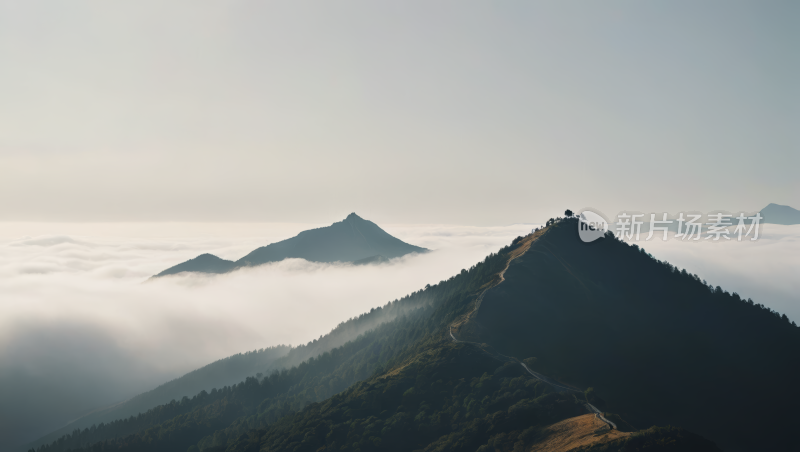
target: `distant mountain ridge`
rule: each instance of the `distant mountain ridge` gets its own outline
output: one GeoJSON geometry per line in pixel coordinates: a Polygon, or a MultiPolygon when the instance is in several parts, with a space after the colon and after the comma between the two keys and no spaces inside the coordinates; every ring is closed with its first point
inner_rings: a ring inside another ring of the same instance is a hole
{"type": "Polygon", "coordinates": [[[800,224],[800,211],[789,206],[781,205],[770,203],[769,205],[760,211],[761,216],[764,217],[764,222],[768,223],[786,225],[791,225],[800,224]]]}
{"type": "Polygon", "coordinates": [[[154,276],[160,277],[185,272],[209,273],[216,274],[225,273],[242,267],[255,266],[288,258],[300,258],[316,262],[351,262],[359,264],[370,263],[377,263],[412,253],[423,253],[430,250],[403,242],[389,234],[374,223],[351,213],[345,219],[330,226],[304,231],[292,238],[258,248],[237,261],[226,260],[207,253],[167,269],[154,276]]]}

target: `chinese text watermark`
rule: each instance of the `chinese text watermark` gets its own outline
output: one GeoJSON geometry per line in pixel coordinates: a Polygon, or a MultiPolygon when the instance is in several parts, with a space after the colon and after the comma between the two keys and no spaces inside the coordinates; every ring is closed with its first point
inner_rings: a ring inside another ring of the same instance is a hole
{"type": "Polygon", "coordinates": [[[706,215],[680,212],[677,217],[669,218],[667,213],[652,213],[648,215],[641,213],[633,213],[623,212],[617,215],[616,222],[611,226],[599,212],[584,210],[577,215],[578,219],[579,235],[582,241],[591,242],[602,237],[610,231],[619,239],[628,240],[641,240],[643,236],[646,242],[658,236],[663,241],[669,240],[669,232],[673,232],[673,238],[685,241],[698,241],[702,240],[717,241],[735,239],[739,241],[747,239],[754,241],[759,238],[759,227],[763,218],[758,212],[750,216],[740,212],[737,216],[727,213],[712,213],[706,215]]]}

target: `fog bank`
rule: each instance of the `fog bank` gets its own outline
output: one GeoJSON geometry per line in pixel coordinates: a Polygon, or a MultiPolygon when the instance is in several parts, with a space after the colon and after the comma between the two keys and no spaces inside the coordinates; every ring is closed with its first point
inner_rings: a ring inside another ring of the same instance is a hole
{"type": "MultiPolygon", "coordinates": [[[[445,225],[383,225],[389,233],[409,243],[435,250],[427,254],[406,256],[380,266],[325,265],[294,259],[215,276],[183,275],[148,281],[149,276],[207,251],[227,259],[237,259],[257,247],[295,235],[318,224],[162,224],[132,223],[102,224],[5,223],[0,244],[0,448],[44,434],[93,409],[118,402],[213,361],[240,352],[280,344],[301,344],[327,333],[341,321],[454,275],[535,226],[475,227],[445,225]]],[[[800,266],[800,226],[766,225],[758,241],[714,243],[704,241],[689,243],[678,240],[638,242],[650,253],[728,290],[787,314],[792,320],[800,321],[797,270],[800,266]]]]}
{"type": "Polygon", "coordinates": [[[322,264],[293,259],[223,275],[183,275],[147,281],[152,274],[208,251],[226,259],[237,259],[258,247],[321,225],[278,224],[34,224],[12,223],[3,225],[4,237],[0,243],[0,424],[0,449],[10,441],[31,440],[95,408],[118,402],[213,361],[240,352],[280,344],[303,344],[331,330],[340,322],[458,273],[532,228],[524,225],[490,228],[420,225],[388,226],[386,230],[404,241],[435,250],[431,253],[406,256],[380,266],[354,266],[347,264],[322,264]]]}

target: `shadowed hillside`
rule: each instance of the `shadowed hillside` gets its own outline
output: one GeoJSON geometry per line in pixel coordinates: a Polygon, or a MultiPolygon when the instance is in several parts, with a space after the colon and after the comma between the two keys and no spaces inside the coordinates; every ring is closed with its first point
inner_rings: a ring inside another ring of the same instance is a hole
{"type": "Polygon", "coordinates": [[[185,272],[216,273],[225,273],[241,267],[254,266],[290,258],[301,258],[309,261],[322,262],[353,262],[359,265],[373,263],[378,263],[408,254],[427,252],[427,249],[408,244],[390,235],[374,223],[351,213],[347,218],[330,226],[301,232],[297,236],[256,249],[236,262],[225,260],[210,254],[204,254],[163,271],[155,277],[160,277],[185,272]]]}
{"type": "Polygon", "coordinates": [[[500,353],[520,357],[537,357],[535,369],[582,387],[594,386],[608,407],[635,425],[670,424],[685,427],[715,441],[726,450],[789,450],[794,447],[793,426],[800,422],[800,412],[795,408],[800,400],[800,330],[786,318],[735,294],[730,294],[668,264],[657,261],[640,248],[618,241],[612,236],[587,244],[578,239],[576,219],[555,224],[521,257],[511,262],[503,283],[488,292],[465,332],[471,332],[472,340],[491,343],[500,353]]]}

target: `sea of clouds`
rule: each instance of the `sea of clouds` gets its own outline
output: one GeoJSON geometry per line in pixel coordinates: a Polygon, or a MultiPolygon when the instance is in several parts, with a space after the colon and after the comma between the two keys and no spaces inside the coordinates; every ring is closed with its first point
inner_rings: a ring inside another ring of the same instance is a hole
{"type": "MultiPolygon", "coordinates": [[[[444,225],[387,225],[387,232],[407,242],[435,250],[431,253],[405,256],[383,265],[363,266],[311,263],[298,258],[215,276],[185,275],[147,281],[149,277],[171,266],[206,252],[228,259],[238,259],[259,246],[294,236],[300,231],[321,225],[299,224],[98,224],[0,223],[0,426],[0,435],[8,441],[31,440],[95,408],[118,402],[215,360],[244,351],[275,345],[304,343],[326,333],[342,321],[451,276],[531,230],[535,225],[480,227],[444,225]]],[[[638,242],[649,252],[730,291],[755,300],[800,321],[797,272],[800,253],[800,226],[766,225],[757,242],[688,243],[678,240],[638,242]]]]}
{"type": "Polygon", "coordinates": [[[312,263],[297,258],[222,275],[187,275],[149,280],[151,275],[206,252],[228,259],[238,259],[254,249],[321,225],[301,224],[36,224],[6,223],[0,235],[0,440],[21,437],[33,439],[95,408],[118,402],[215,360],[237,353],[280,344],[303,344],[326,333],[342,321],[452,276],[531,230],[531,224],[488,228],[439,225],[384,226],[390,233],[410,243],[435,250],[431,253],[405,256],[382,265],[364,266],[312,263]]]}

